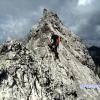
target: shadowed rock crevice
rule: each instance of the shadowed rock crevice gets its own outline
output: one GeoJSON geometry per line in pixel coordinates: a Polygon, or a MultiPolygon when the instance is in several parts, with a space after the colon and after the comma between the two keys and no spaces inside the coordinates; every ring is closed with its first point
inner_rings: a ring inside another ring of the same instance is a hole
{"type": "Polygon", "coordinates": [[[6,70],[2,69],[0,71],[0,86],[2,83],[2,81],[8,79],[8,74],[6,70]]]}

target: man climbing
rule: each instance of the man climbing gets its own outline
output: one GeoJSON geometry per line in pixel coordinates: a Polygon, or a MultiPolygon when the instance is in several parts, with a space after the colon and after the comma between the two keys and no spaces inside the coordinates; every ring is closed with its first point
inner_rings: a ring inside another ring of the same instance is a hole
{"type": "Polygon", "coordinates": [[[57,48],[59,45],[60,41],[60,37],[52,31],[51,33],[52,35],[51,36],[51,40],[48,46],[52,49],[51,50],[55,53],[55,59],[59,59],[58,52],[57,53],[57,48]]]}

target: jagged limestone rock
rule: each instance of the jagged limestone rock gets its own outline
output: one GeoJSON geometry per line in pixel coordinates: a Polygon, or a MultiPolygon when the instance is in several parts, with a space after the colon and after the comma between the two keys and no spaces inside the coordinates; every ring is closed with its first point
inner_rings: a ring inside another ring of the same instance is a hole
{"type": "Polygon", "coordinates": [[[93,61],[89,55],[89,54],[84,44],[82,44],[80,38],[73,33],[68,29],[64,27],[59,18],[56,14],[45,9],[43,15],[43,16],[38,24],[32,27],[31,31],[29,33],[27,38],[25,42],[17,41],[11,41],[4,44],[0,47],[0,100],[99,100],[100,98],[100,90],[98,89],[88,89],[86,88],[82,89],[81,90],[80,85],[85,84],[99,84],[100,80],[99,79],[94,73],[95,66],[93,61]],[[58,49],[59,56],[59,60],[54,60],[55,56],[48,46],[48,39],[51,35],[50,31],[53,31],[60,36],[62,41],[61,42],[58,49]]]}

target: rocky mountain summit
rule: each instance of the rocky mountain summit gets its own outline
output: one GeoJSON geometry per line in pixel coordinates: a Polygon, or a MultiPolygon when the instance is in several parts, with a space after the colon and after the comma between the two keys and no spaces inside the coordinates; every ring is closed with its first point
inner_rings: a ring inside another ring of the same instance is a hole
{"type": "Polygon", "coordinates": [[[95,65],[92,59],[89,54],[87,49],[83,43],[82,45],[80,38],[77,36],[63,25],[58,16],[58,15],[45,9],[44,8],[43,15],[43,16],[37,24],[33,26],[24,41],[18,41],[20,40],[6,42],[0,46],[0,100],[100,100],[100,88],[85,88],[87,87],[82,88],[81,86],[87,84],[99,84],[100,80],[94,73],[95,67],[95,65]],[[48,40],[51,36],[51,30],[53,31],[61,37],[61,42],[58,49],[59,57],[59,58],[60,59],[54,60],[54,54],[50,49],[48,46],[48,40]]]}

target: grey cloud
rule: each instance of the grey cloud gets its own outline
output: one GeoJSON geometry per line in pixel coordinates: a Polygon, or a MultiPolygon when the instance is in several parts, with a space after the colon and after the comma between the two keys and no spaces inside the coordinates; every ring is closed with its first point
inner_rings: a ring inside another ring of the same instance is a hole
{"type": "Polygon", "coordinates": [[[42,8],[47,8],[56,12],[57,12],[60,17],[62,21],[66,26],[70,28],[77,34],[85,41],[87,41],[87,43],[96,44],[100,45],[99,43],[100,43],[100,22],[99,17],[100,19],[100,0],[92,0],[92,3],[88,5],[82,6],[78,6],[78,0],[41,0],[0,0],[0,40],[6,39],[10,36],[11,37],[13,37],[17,35],[20,37],[24,36],[28,31],[34,23],[36,23],[41,16],[42,12],[42,8]]]}
{"type": "Polygon", "coordinates": [[[84,40],[88,43],[92,44],[93,45],[98,45],[96,44],[100,45],[100,30],[97,28],[100,24],[100,19],[99,21],[100,15],[100,9],[99,11],[100,7],[100,0],[91,0],[93,1],[90,5],[84,6],[79,6],[74,9],[72,13],[74,13],[75,21],[73,20],[71,20],[75,22],[73,22],[71,27],[73,31],[74,31],[84,40]]]}

